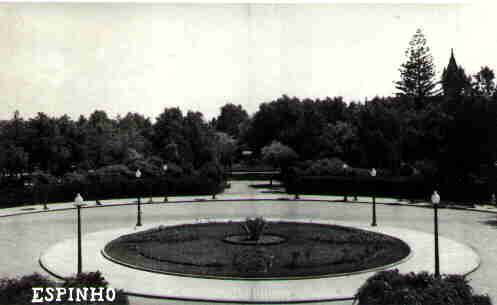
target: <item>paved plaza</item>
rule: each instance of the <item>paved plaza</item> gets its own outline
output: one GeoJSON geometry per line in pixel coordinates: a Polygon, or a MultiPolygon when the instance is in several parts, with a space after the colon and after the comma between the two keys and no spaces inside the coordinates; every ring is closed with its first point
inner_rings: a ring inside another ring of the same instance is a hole
{"type": "MultiPolygon", "coordinates": [[[[209,279],[170,275],[139,270],[117,264],[100,255],[106,244],[122,235],[133,233],[138,230],[129,228],[101,231],[86,235],[83,239],[83,251],[84,271],[100,270],[105,278],[115,287],[136,295],[176,298],[195,300],[205,298],[222,301],[272,302],[340,300],[353,298],[354,294],[366,280],[382,267],[362,272],[356,272],[347,275],[294,280],[229,280],[209,279]]],[[[362,224],[358,223],[331,221],[321,221],[314,219],[291,219],[294,221],[309,222],[353,227],[394,236],[406,242],[411,249],[411,255],[389,267],[398,268],[400,272],[419,272],[432,269],[434,262],[432,242],[434,238],[432,234],[395,227],[366,227],[362,224]]],[[[478,256],[472,249],[460,243],[441,237],[439,246],[444,249],[440,258],[441,273],[466,275],[476,269],[479,264],[478,256]],[[457,260],[459,264],[450,264],[457,260]]],[[[57,244],[44,252],[40,259],[42,266],[53,274],[63,278],[71,276],[77,268],[75,257],[77,257],[77,239],[70,239],[57,244]]],[[[139,231],[156,227],[162,224],[171,225],[178,225],[192,222],[176,221],[170,221],[141,227],[139,231]]],[[[227,221],[230,219],[214,219],[218,221],[227,221]]]]}
{"type": "MultiPolygon", "coordinates": [[[[332,223],[353,224],[367,229],[371,220],[371,209],[370,198],[359,198],[359,203],[353,201],[339,202],[344,197],[320,196],[302,196],[300,201],[288,200],[294,197],[286,194],[272,194],[260,189],[249,188],[247,182],[233,182],[231,187],[226,193],[216,196],[220,201],[211,201],[210,196],[173,197],[168,204],[159,203],[143,206],[143,221],[145,226],[161,223],[170,223],[209,218],[240,218],[259,215],[271,218],[300,219],[318,219],[332,223]],[[222,201],[232,198],[236,201],[222,201]]],[[[46,273],[38,263],[39,258],[50,249],[76,237],[75,212],[68,203],[50,205],[51,210],[60,209],[56,211],[38,213],[42,210],[40,206],[11,208],[0,210],[0,215],[18,215],[0,218],[0,249],[7,254],[0,257],[0,272],[2,276],[17,276],[35,272],[46,273]]],[[[453,272],[463,266],[470,266],[461,272],[466,273],[475,264],[476,254],[479,258],[480,267],[468,276],[476,292],[489,294],[492,298],[493,302],[497,302],[497,272],[494,267],[497,263],[496,251],[497,225],[497,216],[488,209],[481,207],[480,211],[449,209],[440,209],[439,214],[441,242],[442,272],[453,272]],[[463,248],[454,248],[445,241],[452,241],[463,248]]],[[[420,257],[426,258],[420,263],[423,269],[430,269],[432,265],[433,210],[423,207],[423,203],[415,207],[390,199],[378,199],[382,204],[377,205],[378,226],[375,230],[387,232],[399,228],[398,234],[405,232],[419,232],[420,237],[424,235],[426,247],[420,247],[414,254],[425,251],[420,257]]],[[[83,209],[82,214],[85,239],[98,235],[100,231],[134,230],[136,222],[136,205],[127,205],[113,206],[122,203],[130,203],[134,200],[103,201],[104,207],[83,209]]],[[[191,301],[150,299],[130,297],[131,304],[191,304],[191,301]]],[[[206,283],[193,283],[189,286],[176,289],[178,295],[183,291],[194,291],[203,296],[210,291],[206,283]]],[[[71,250],[60,252],[60,261],[73,264],[75,257],[71,250]]],[[[313,286],[318,293],[339,288],[338,284],[327,286],[323,282],[313,286]]],[[[351,300],[338,302],[324,302],[318,304],[352,304],[351,300]]],[[[277,295],[281,292],[270,289],[263,292],[269,295],[277,295]]],[[[294,293],[296,300],[302,299],[303,295],[293,292],[286,291],[288,295],[294,293]]],[[[344,279],[341,288],[351,290],[344,279]]],[[[212,302],[195,302],[195,304],[212,304],[212,302]]],[[[91,266],[91,258],[86,258],[88,266],[91,266]]],[[[88,206],[96,206],[92,201],[88,206]]],[[[87,269],[84,261],[83,269],[87,269]]],[[[175,290],[174,286],[167,289],[175,290]]],[[[408,260],[411,264],[416,261],[408,260]]]]}

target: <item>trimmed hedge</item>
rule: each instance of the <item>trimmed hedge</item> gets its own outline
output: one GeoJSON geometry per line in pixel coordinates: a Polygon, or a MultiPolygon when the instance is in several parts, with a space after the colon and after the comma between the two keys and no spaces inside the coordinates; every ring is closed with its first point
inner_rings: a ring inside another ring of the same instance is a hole
{"type": "Polygon", "coordinates": [[[115,198],[127,198],[155,196],[163,196],[167,194],[171,196],[186,195],[207,195],[222,192],[225,184],[220,181],[203,176],[192,176],[173,178],[168,177],[132,179],[129,179],[118,176],[102,181],[95,180],[91,182],[83,182],[77,181],[61,184],[44,184],[32,187],[12,187],[0,189],[0,206],[5,207],[27,204],[41,204],[44,202],[73,202],[77,192],[81,194],[85,200],[99,200],[115,198]]]}
{"type": "Polygon", "coordinates": [[[372,196],[402,198],[425,198],[430,196],[434,189],[429,187],[420,179],[412,179],[404,177],[397,177],[393,178],[387,177],[354,177],[332,176],[309,176],[297,177],[295,176],[285,180],[286,192],[293,194],[297,193],[302,194],[324,194],[337,195],[360,196],[372,196]]]}
{"type": "Polygon", "coordinates": [[[455,275],[445,275],[440,278],[436,278],[433,274],[428,274],[427,272],[402,274],[396,269],[392,270],[378,272],[367,280],[358,291],[355,297],[359,305],[442,305],[492,305],[491,299],[487,296],[479,295],[474,294],[471,287],[468,282],[463,276],[455,275]]]}
{"type": "Polygon", "coordinates": [[[365,176],[361,177],[357,176],[353,177],[335,176],[293,176],[287,175],[284,180],[287,193],[293,194],[297,193],[302,194],[324,194],[344,196],[368,196],[419,199],[428,200],[435,189],[438,191],[444,201],[452,201],[471,204],[477,201],[487,202],[490,197],[490,192],[485,184],[475,184],[455,186],[448,184],[438,183],[425,179],[421,176],[401,177],[371,177],[365,176]]]}

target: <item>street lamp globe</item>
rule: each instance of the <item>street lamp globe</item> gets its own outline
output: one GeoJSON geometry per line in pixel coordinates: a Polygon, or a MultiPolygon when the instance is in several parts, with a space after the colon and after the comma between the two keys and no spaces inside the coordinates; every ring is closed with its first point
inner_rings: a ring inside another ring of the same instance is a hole
{"type": "Polygon", "coordinates": [[[437,191],[435,190],[431,197],[431,201],[433,205],[438,205],[440,202],[440,197],[437,191]]]}
{"type": "Polygon", "coordinates": [[[75,196],[74,202],[76,206],[80,206],[83,205],[84,200],[80,193],[77,193],[76,198],[75,196]]]}
{"type": "Polygon", "coordinates": [[[136,178],[140,178],[142,174],[140,170],[138,168],[135,173],[136,178]]]}
{"type": "Polygon", "coordinates": [[[166,164],[163,165],[163,170],[166,172],[168,169],[168,165],[166,164]]]}
{"type": "Polygon", "coordinates": [[[378,174],[377,173],[375,168],[372,168],[370,172],[370,174],[373,178],[374,177],[378,174]]]}

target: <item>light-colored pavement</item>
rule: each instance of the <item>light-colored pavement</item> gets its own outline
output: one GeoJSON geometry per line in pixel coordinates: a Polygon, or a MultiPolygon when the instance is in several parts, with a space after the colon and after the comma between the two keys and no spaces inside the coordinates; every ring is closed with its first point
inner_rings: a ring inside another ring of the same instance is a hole
{"type": "MultiPolygon", "coordinates": [[[[242,217],[258,215],[269,217],[300,218],[308,218],[369,224],[371,217],[371,205],[367,203],[312,201],[239,201],[235,202],[223,201],[210,202],[210,196],[191,196],[185,197],[170,198],[171,203],[147,205],[143,206],[143,220],[145,224],[208,217],[242,217]],[[197,199],[209,200],[209,202],[180,203],[179,201],[197,199]]],[[[0,218],[0,249],[5,255],[0,256],[0,276],[16,276],[43,271],[38,264],[38,258],[42,252],[61,241],[75,237],[75,210],[60,210],[56,212],[34,213],[30,209],[41,210],[42,206],[31,206],[5,209],[0,210],[0,215],[28,213],[24,215],[0,218]]],[[[497,218],[494,214],[465,210],[440,209],[439,214],[441,236],[449,238],[470,246],[478,253],[481,259],[481,267],[469,276],[472,285],[477,293],[487,293],[497,302],[497,272],[494,267],[497,263],[497,218]]],[[[386,226],[403,228],[433,234],[433,213],[432,209],[411,207],[390,199],[377,199],[377,202],[386,203],[377,205],[379,229],[386,226]]],[[[136,221],[136,205],[126,205],[117,207],[83,209],[83,230],[88,233],[125,227],[133,228],[136,221]]],[[[220,199],[273,199],[294,198],[290,195],[264,193],[262,189],[248,188],[245,181],[233,181],[231,189],[224,194],[216,196],[220,199]]],[[[191,304],[191,301],[131,298],[132,305],[191,304]]],[[[322,196],[301,196],[303,200],[320,199],[339,200],[344,197],[322,196]]],[[[71,208],[72,204],[49,204],[51,210],[58,208],[71,208]]],[[[103,201],[104,205],[132,202],[135,200],[103,201]]],[[[358,200],[370,202],[370,198],[360,198],[358,200]]],[[[478,207],[479,210],[490,211],[490,208],[478,207]]],[[[212,302],[198,302],[199,305],[207,304],[212,305],[212,302]]],[[[345,302],[339,302],[335,304],[352,304],[345,302]]],[[[450,264],[458,264],[457,260],[450,264]]]]}
{"type": "MultiPolygon", "coordinates": [[[[155,273],[129,268],[113,262],[103,257],[100,253],[107,243],[123,235],[138,231],[128,227],[123,229],[94,232],[83,237],[83,251],[84,271],[100,270],[106,279],[115,287],[136,295],[189,299],[193,300],[200,299],[262,303],[265,302],[312,301],[352,299],[359,287],[372,275],[383,268],[348,275],[294,280],[232,280],[206,279],[155,273]]],[[[314,219],[291,219],[297,221],[348,226],[385,234],[399,238],[406,242],[411,249],[411,254],[405,259],[388,268],[395,268],[404,273],[411,272],[432,271],[434,264],[433,234],[393,227],[371,227],[358,223],[331,221],[322,221],[314,219]]],[[[453,240],[441,237],[439,246],[445,250],[440,255],[441,273],[465,275],[476,269],[479,263],[478,255],[470,248],[453,240]],[[451,264],[457,260],[458,264],[451,264]]],[[[72,276],[76,270],[77,244],[76,239],[70,239],[57,244],[44,253],[40,260],[43,266],[52,273],[62,278],[72,276]]],[[[194,222],[176,221],[168,221],[165,225],[176,225],[194,222]]],[[[154,224],[138,229],[140,231],[161,225],[154,224]]],[[[215,219],[215,221],[244,220],[232,218],[228,219],[215,219]]],[[[267,220],[283,220],[279,218],[267,220]]],[[[195,222],[204,222],[202,219],[195,222]]]]}

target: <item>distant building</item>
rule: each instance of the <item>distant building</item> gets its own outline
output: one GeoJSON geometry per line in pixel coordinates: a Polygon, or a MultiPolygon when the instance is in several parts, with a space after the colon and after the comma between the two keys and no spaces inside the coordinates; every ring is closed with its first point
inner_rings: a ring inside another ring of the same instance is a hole
{"type": "Polygon", "coordinates": [[[454,55],[453,49],[451,49],[451,55],[447,67],[443,70],[441,82],[444,95],[452,98],[456,98],[462,95],[468,94],[470,89],[470,77],[467,76],[463,68],[457,65],[454,55]]]}

